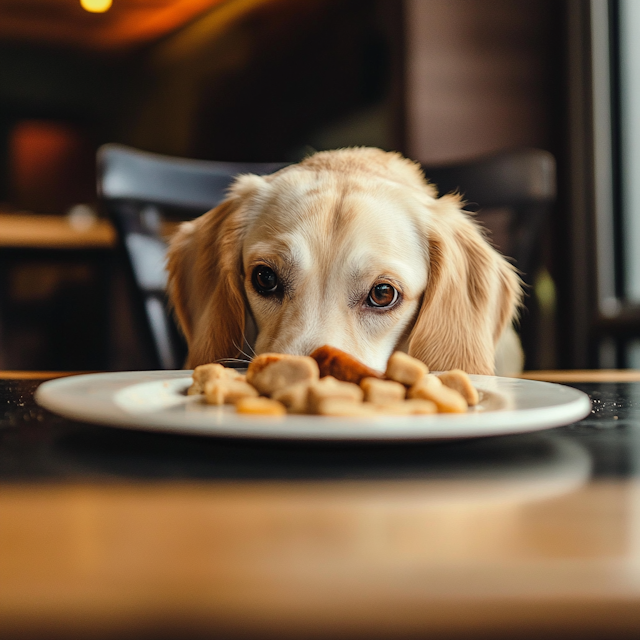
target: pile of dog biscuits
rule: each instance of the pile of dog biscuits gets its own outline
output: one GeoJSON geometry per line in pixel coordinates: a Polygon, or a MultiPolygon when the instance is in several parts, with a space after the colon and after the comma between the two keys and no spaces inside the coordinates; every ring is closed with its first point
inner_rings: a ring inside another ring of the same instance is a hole
{"type": "Polygon", "coordinates": [[[188,394],[202,394],[205,402],[215,405],[232,404],[238,413],[263,415],[306,414],[342,416],[409,415],[444,413],[463,413],[479,402],[479,395],[466,373],[458,369],[433,375],[424,363],[402,352],[394,352],[390,357],[384,375],[369,368],[348,354],[333,347],[326,346],[318,349],[310,356],[298,356],[275,353],[266,353],[255,357],[248,367],[246,375],[218,364],[207,364],[196,367],[188,394]]]}

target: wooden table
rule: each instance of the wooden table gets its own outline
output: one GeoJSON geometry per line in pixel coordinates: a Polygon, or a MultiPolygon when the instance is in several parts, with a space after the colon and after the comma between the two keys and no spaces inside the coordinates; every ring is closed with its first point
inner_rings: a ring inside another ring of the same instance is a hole
{"type": "MultiPolygon", "coordinates": [[[[100,218],[78,222],[68,216],[48,215],[14,212],[0,212],[0,249],[13,249],[20,248],[54,250],[69,250],[114,249],[116,245],[116,232],[110,221],[100,218]]],[[[174,221],[163,221],[161,232],[167,239],[176,231],[178,223],[174,221]]]]}
{"type": "Polygon", "coordinates": [[[18,213],[0,213],[0,248],[15,248],[19,247],[49,249],[87,249],[94,248],[109,249],[115,247],[115,232],[109,221],[102,219],[87,222],[83,225],[74,225],[71,218],[64,216],[42,215],[18,213]]]}
{"type": "Polygon", "coordinates": [[[587,380],[574,385],[591,393],[595,412],[581,423],[536,434],[421,445],[309,445],[245,442],[131,432],[73,423],[45,412],[32,403],[37,380],[57,374],[0,374],[0,637],[183,638],[207,637],[304,638],[592,638],[638,637],[640,633],[640,387],[638,372],[547,374],[551,378],[587,380]]]}

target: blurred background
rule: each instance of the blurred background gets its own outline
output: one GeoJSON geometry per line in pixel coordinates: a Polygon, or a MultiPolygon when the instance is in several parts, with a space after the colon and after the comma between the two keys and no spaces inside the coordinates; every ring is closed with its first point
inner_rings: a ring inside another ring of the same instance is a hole
{"type": "Polygon", "coordinates": [[[508,149],[534,147],[550,151],[557,161],[558,198],[536,242],[535,272],[528,274],[527,307],[520,322],[527,333],[526,368],[640,367],[640,256],[640,187],[633,182],[640,160],[640,43],[640,10],[629,0],[111,0],[0,0],[0,369],[144,369],[148,363],[136,337],[137,329],[113,228],[96,204],[95,159],[98,146],[111,141],[153,152],[198,159],[263,162],[296,161],[312,151],[352,145],[370,145],[400,152],[431,167],[461,162],[508,149]]]}

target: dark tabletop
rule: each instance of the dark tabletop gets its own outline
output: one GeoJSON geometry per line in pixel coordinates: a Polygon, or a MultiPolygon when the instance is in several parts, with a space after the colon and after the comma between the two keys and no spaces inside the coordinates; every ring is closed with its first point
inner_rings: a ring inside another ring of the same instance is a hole
{"type": "Polygon", "coordinates": [[[331,444],[277,443],[224,438],[213,438],[131,431],[74,422],[53,414],[35,404],[33,396],[40,380],[0,380],[0,481],[96,481],[114,479],[306,479],[434,477],[456,474],[486,474],[493,469],[502,475],[529,462],[540,462],[558,442],[570,441],[588,452],[594,478],[635,476],[640,468],[640,382],[571,384],[591,396],[593,409],[591,415],[577,423],[539,433],[435,443],[383,444],[331,444]]]}

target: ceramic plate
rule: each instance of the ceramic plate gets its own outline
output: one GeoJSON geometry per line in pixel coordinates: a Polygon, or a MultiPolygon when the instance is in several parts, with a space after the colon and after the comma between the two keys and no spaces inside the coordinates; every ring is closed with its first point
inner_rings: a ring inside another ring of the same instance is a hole
{"type": "Polygon", "coordinates": [[[47,381],[38,388],[35,398],[39,404],[70,419],[124,428],[198,435],[299,440],[406,440],[451,439],[531,432],[572,423],[586,416],[592,408],[587,395],[575,389],[561,385],[528,380],[487,376],[470,376],[481,394],[481,403],[466,414],[442,414],[426,416],[382,416],[371,418],[346,418],[291,415],[276,417],[237,415],[232,407],[217,407],[204,404],[199,396],[186,396],[186,390],[191,382],[190,371],[165,371],[120,372],[80,375],[47,381]]]}

